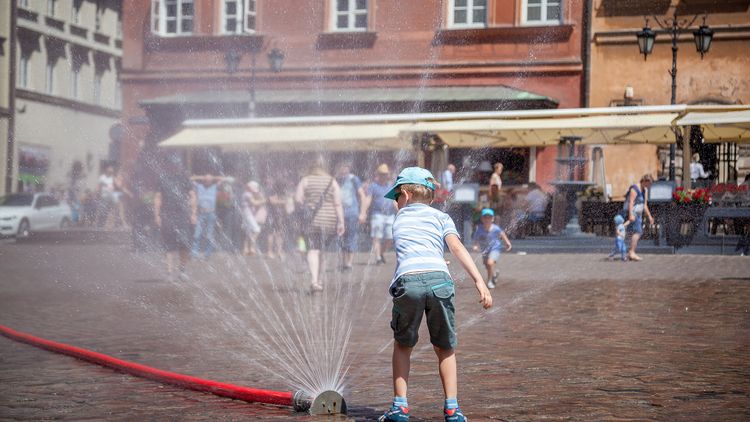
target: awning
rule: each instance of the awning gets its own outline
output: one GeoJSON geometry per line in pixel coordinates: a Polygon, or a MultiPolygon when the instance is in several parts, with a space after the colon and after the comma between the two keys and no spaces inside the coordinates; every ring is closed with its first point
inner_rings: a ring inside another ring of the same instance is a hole
{"type": "Polygon", "coordinates": [[[582,144],[669,144],[675,142],[674,129],[680,126],[701,125],[707,142],[750,142],[750,106],[680,105],[663,106],[619,107],[579,109],[533,110],[446,113],[290,117],[286,118],[268,118],[197,120],[187,121],[180,132],[161,143],[161,147],[206,147],[219,146],[225,149],[274,151],[299,150],[360,151],[377,150],[396,150],[412,148],[411,138],[425,134],[438,135],[449,147],[468,148],[496,147],[501,148],[556,145],[563,136],[579,136],[582,144]]]}
{"type": "Polygon", "coordinates": [[[437,135],[450,147],[470,148],[483,147],[525,147],[555,145],[559,143],[561,137],[568,136],[582,137],[581,144],[616,144],[643,143],[662,144],[674,142],[674,136],[671,129],[673,121],[678,117],[678,113],[657,113],[655,114],[603,115],[576,117],[552,118],[462,120],[436,122],[422,122],[409,126],[406,131],[431,133],[437,135]]]}
{"type": "Polygon", "coordinates": [[[705,112],[689,112],[683,117],[677,120],[676,125],[683,126],[688,126],[697,125],[701,126],[704,141],[713,143],[724,142],[750,143],[750,110],[742,110],[740,111],[718,112],[717,113],[705,112]]]}
{"type": "Polygon", "coordinates": [[[189,125],[178,133],[160,143],[161,147],[171,148],[176,147],[221,147],[226,150],[274,151],[303,150],[352,151],[388,150],[397,150],[411,147],[411,142],[400,137],[400,132],[404,124],[334,124],[312,125],[252,125],[248,126],[227,124],[229,125],[189,125]]]}

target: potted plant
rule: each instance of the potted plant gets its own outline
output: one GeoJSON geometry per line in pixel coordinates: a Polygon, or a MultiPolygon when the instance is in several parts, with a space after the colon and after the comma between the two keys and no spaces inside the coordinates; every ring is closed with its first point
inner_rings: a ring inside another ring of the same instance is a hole
{"type": "Polygon", "coordinates": [[[689,245],[692,241],[698,228],[702,222],[703,216],[707,208],[711,203],[712,199],[710,190],[701,188],[693,190],[687,190],[682,187],[678,187],[673,194],[673,201],[669,209],[666,225],[666,235],[668,244],[677,248],[689,245]]]}

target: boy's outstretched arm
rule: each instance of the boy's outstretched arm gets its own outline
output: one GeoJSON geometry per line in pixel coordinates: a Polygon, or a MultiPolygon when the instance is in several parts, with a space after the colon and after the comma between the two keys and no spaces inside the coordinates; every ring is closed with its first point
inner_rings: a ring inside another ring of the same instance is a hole
{"type": "Polygon", "coordinates": [[[446,244],[453,255],[457,257],[463,267],[475,282],[475,286],[480,296],[480,302],[485,309],[492,307],[492,298],[490,292],[485,283],[479,271],[468,252],[457,235],[453,234],[449,234],[445,239],[446,244]]]}
{"type": "Polygon", "coordinates": [[[501,232],[499,236],[504,243],[505,245],[506,251],[510,251],[512,249],[512,245],[506,233],[504,232],[505,231],[501,232]]]}

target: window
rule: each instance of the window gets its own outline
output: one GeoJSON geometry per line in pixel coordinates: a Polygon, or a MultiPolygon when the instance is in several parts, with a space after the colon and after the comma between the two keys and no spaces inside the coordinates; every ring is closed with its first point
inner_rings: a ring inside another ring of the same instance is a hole
{"type": "Polygon", "coordinates": [[[103,74],[101,70],[97,70],[94,75],[93,98],[94,104],[100,105],[102,98],[102,82],[103,74]]]}
{"type": "Polygon", "coordinates": [[[18,69],[17,83],[19,87],[24,88],[29,88],[29,61],[30,57],[22,52],[20,56],[19,62],[18,69]]]}
{"type": "Polygon", "coordinates": [[[52,59],[48,59],[46,66],[46,76],[45,89],[46,93],[50,94],[54,94],[55,84],[55,63],[52,59]]]}
{"type": "Polygon", "coordinates": [[[334,29],[340,31],[366,31],[368,27],[368,17],[367,0],[335,0],[334,17],[334,29]]]}
{"type": "Polygon", "coordinates": [[[55,17],[56,7],[56,0],[47,0],[47,15],[51,17],[55,17]]]}
{"type": "Polygon", "coordinates": [[[561,21],[561,0],[526,0],[526,5],[523,9],[524,16],[523,19],[524,23],[533,24],[559,24],[561,21]]]}
{"type": "Polygon", "coordinates": [[[18,5],[18,7],[26,9],[29,9],[29,0],[19,0],[18,5]]]}
{"type": "Polygon", "coordinates": [[[256,18],[257,14],[256,7],[256,0],[224,0],[223,15],[223,34],[255,33],[256,29],[256,18]]]}
{"type": "Polygon", "coordinates": [[[78,99],[80,95],[79,89],[80,75],[81,66],[72,62],[71,62],[70,85],[71,94],[71,98],[78,99]]]}
{"type": "Polygon", "coordinates": [[[76,24],[80,24],[80,17],[81,1],[79,0],[73,0],[71,4],[71,23],[76,24]]]}
{"type": "Polygon", "coordinates": [[[152,0],[152,32],[161,35],[187,35],[191,34],[193,30],[194,10],[194,0],[152,0]]]}
{"type": "Polygon", "coordinates": [[[115,85],[114,100],[114,104],[116,108],[122,108],[122,86],[120,81],[119,78],[116,81],[115,85]]]}
{"type": "Polygon", "coordinates": [[[482,27],[486,26],[487,8],[487,0],[452,0],[452,6],[450,15],[449,26],[456,27],[482,27]]]}

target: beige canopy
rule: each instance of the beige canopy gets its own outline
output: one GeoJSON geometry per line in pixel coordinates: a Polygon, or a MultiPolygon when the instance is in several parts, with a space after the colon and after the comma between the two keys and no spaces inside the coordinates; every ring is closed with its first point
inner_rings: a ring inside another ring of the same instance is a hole
{"type": "Polygon", "coordinates": [[[411,148],[411,143],[399,136],[404,124],[332,124],[310,125],[267,125],[253,126],[217,124],[218,125],[189,125],[177,134],[159,144],[163,147],[221,147],[226,150],[251,150],[274,151],[299,150],[355,151],[360,150],[389,150],[411,148]]]}
{"type": "Polygon", "coordinates": [[[697,125],[701,126],[704,139],[707,142],[729,142],[746,143],[750,142],[750,109],[744,109],[746,110],[719,112],[689,112],[675,123],[679,126],[688,126],[697,125]]]}
{"type": "Polygon", "coordinates": [[[701,125],[707,142],[750,142],[750,106],[673,105],[669,106],[617,107],[580,109],[531,110],[494,112],[444,113],[402,115],[382,115],[203,120],[187,121],[181,131],[161,143],[161,147],[207,147],[216,146],[231,150],[256,150],[269,151],[302,150],[355,151],[378,150],[398,150],[412,147],[411,139],[422,134],[438,135],[449,147],[469,148],[492,147],[523,147],[556,145],[562,136],[577,136],[582,138],[581,144],[668,144],[675,141],[673,130],[679,126],[701,125]]]}

